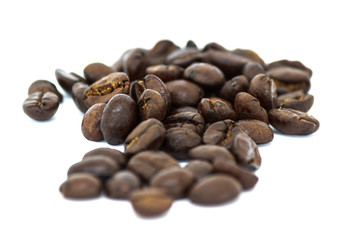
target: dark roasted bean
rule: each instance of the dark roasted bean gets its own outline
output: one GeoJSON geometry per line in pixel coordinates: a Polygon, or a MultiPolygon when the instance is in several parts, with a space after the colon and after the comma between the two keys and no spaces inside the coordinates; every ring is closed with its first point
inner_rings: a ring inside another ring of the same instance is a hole
{"type": "Polygon", "coordinates": [[[56,112],[57,112],[59,105],[59,99],[57,95],[55,93],[51,92],[34,92],[30,94],[29,94],[28,98],[23,102],[23,110],[27,116],[28,115],[31,118],[38,121],[44,121],[48,120],[53,117],[56,112]]]}

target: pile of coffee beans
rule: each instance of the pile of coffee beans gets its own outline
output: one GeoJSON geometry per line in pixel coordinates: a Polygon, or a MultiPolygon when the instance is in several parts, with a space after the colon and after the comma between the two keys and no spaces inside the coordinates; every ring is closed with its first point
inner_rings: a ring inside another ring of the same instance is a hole
{"type": "MultiPolygon", "coordinates": [[[[306,113],[311,107],[315,98],[309,93],[312,71],[299,61],[280,60],[267,64],[254,51],[242,49],[229,50],[216,43],[209,43],[201,49],[192,41],[188,41],[185,47],[181,48],[168,40],[161,40],[151,49],[136,48],[128,50],[111,66],[100,63],[91,63],[84,68],[83,75],[58,69],[54,73],[60,86],[72,97],[77,108],[84,113],[81,125],[81,131],[86,139],[97,142],[104,141],[113,146],[124,144],[125,152],[110,148],[97,148],[86,153],[81,160],[69,167],[67,180],[60,186],[60,191],[66,199],[86,199],[98,197],[103,194],[112,199],[126,199],[130,201],[135,211],[141,216],[149,217],[161,215],[167,211],[175,200],[187,198],[193,203],[203,205],[214,205],[226,203],[237,198],[240,193],[253,188],[259,180],[254,173],[261,165],[261,158],[258,145],[271,142],[274,137],[274,129],[283,134],[306,135],[316,132],[319,127],[319,121],[306,113]],[[181,166],[180,162],[188,163],[181,166]]],[[[29,96],[23,104],[23,110],[31,118],[41,121],[50,119],[56,112],[62,97],[52,82],[39,80],[31,85],[28,92],[29,96]]]]}

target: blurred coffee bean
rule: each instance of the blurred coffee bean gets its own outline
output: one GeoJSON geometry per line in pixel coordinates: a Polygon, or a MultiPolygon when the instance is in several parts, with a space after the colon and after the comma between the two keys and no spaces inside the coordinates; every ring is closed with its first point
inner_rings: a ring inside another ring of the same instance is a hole
{"type": "Polygon", "coordinates": [[[70,175],[67,180],[63,183],[61,185],[59,190],[63,195],[65,198],[74,199],[89,199],[98,197],[101,195],[102,187],[101,181],[96,177],[91,174],[87,173],[76,173],[71,175],[70,175]]]}
{"type": "Polygon", "coordinates": [[[106,196],[115,199],[128,199],[133,191],[140,188],[141,186],[141,182],[139,178],[133,173],[129,171],[125,170],[123,171],[119,171],[106,181],[105,186],[105,190],[106,196]]]}
{"type": "Polygon", "coordinates": [[[262,73],[264,74],[266,72],[264,68],[260,63],[256,62],[249,62],[245,64],[243,71],[243,75],[250,81],[258,74],[262,73]]]}
{"type": "Polygon", "coordinates": [[[223,147],[214,145],[200,145],[188,151],[188,158],[193,159],[199,159],[208,160],[206,161],[212,162],[216,159],[223,159],[223,160],[235,163],[236,162],[234,156],[232,155],[230,151],[223,147]]]}
{"type": "Polygon", "coordinates": [[[71,93],[73,85],[78,82],[82,82],[85,83],[86,81],[86,80],[79,76],[73,73],[69,73],[61,69],[56,69],[55,71],[55,75],[57,80],[60,85],[67,93],[71,93]]]}
{"type": "Polygon", "coordinates": [[[157,76],[164,82],[170,81],[172,80],[179,79],[182,77],[184,70],[182,67],[175,65],[166,65],[160,64],[162,65],[156,65],[150,66],[146,68],[146,74],[152,74],[157,76]]]}
{"type": "Polygon", "coordinates": [[[82,161],[85,161],[90,159],[95,158],[103,157],[108,158],[117,163],[117,165],[121,168],[125,167],[125,166],[127,163],[127,159],[125,155],[121,151],[114,149],[113,149],[106,147],[101,147],[92,150],[88,152],[83,156],[82,161]]]}
{"type": "Polygon", "coordinates": [[[92,63],[86,66],[83,71],[84,73],[85,78],[88,82],[90,84],[94,83],[100,79],[114,72],[110,67],[102,63],[96,62],[97,63],[92,63]]]}
{"type": "Polygon", "coordinates": [[[196,180],[198,180],[205,176],[209,175],[213,170],[213,168],[211,164],[205,160],[191,160],[185,167],[185,169],[193,173],[194,176],[196,180]]]}
{"type": "Polygon", "coordinates": [[[231,151],[235,157],[238,163],[245,167],[246,167],[250,170],[256,170],[260,167],[261,163],[261,157],[258,148],[256,144],[247,134],[242,132],[238,132],[234,137],[231,147],[231,151]]]}

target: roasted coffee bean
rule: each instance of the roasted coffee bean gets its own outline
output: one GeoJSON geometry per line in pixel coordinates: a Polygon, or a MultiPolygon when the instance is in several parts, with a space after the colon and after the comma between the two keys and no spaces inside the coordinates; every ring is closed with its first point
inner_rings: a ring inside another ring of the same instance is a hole
{"type": "Polygon", "coordinates": [[[48,120],[53,117],[56,112],[57,112],[59,105],[59,99],[57,95],[55,93],[51,92],[34,92],[30,94],[29,94],[28,98],[23,102],[23,110],[26,115],[27,115],[31,118],[38,121],[44,121],[48,120]]]}
{"type": "Polygon", "coordinates": [[[215,42],[212,42],[208,43],[204,46],[203,51],[205,52],[209,50],[216,50],[223,51],[227,51],[227,49],[219,44],[215,42]]]}
{"type": "Polygon", "coordinates": [[[256,62],[249,62],[245,64],[243,71],[243,75],[250,81],[258,74],[262,73],[263,75],[266,72],[264,68],[260,63],[256,62]]]}
{"type": "Polygon", "coordinates": [[[157,91],[150,89],[146,89],[142,94],[138,100],[137,104],[139,111],[139,115],[142,121],[152,118],[159,119],[157,120],[163,121],[166,115],[166,104],[163,97],[157,91]]]}
{"type": "Polygon", "coordinates": [[[61,69],[56,69],[55,71],[55,75],[57,80],[60,85],[67,93],[71,93],[73,85],[78,82],[81,82],[85,83],[86,81],[85,79],[73,73],[69,73],[61,69]]]}
{"type": "Polygon", "coordinates": [[[170,209],[173,201],[172,198],[165,194],[163,190],[158,188],[146,188],[144,189],[139,189],[132,192],[130,199],[133,208],[138,215],[145,217],[155,217],[163,214],[170,209]]]}
{"type": "Polygon", "coordinates": [[[133,191],[140,188],[141,186],[141,182],[139,178],[133,173],[129,171],[125,170],[116,173],[110,178],[106,181],[105,188],[105,192],[108,197],[115,199],[128,199],[133,191]]]}
{"type": "Polygon", "coordinates": [[[150,66],[155,65],[161,64],[165,62],[166,57],[171,53],[176,50],[180,48],[171,41],[167,40],[160,40],[155,44],[153,48],[148,51],[147,56],[148,61],[150,66]]]}
{"type": "Polygon", "coordinates": [[[114,72],[110,67],[102,63],[96,62],[97,63],[92,63],[86,66],[83,71],[84,73],[85,78],[88,82],[90,84],[94,83],[100,79],[114,72]]]}
{"type": "Polygon", "coordinates": [[[272,79],[268,76],[264,74],[257,74],[252,80],[249,85],[248,93],[255,97],[256,98],[260,101],[261,106],[267,110],[269,110],[273,108],[276,108],[276,99],[277,97],[276,86],[273,79],[272,79]]]}
{"type": "Polygon", "coordinates": [[[134,100],[130,96],[123,94],[118,94],[113,96],[107,104],[104,109],[100,127],[106,142],[112,145],[116,145],[124,143],[126,137],[137,124],[138,117],[137,110],[137,106],[134,100]]]}
{"type": "Polygon", "coordinates": [[[223,204],[235,199],[240,194],[242,190],[242,186],[237,180],[230,176],[222,174],[212,174],[214,175],[207,176],[203,178],[192,187],[189,194],[189,199],[194,203],[202,205],[214,205],[223,204]]]}
{"type": "Polygon", "coordinates": [[[41,92],[44,94],[47,92],[51,92],[57,95],[59,99],[59,103],[63,101],[63,97],[61,93],[59,92],[54,84],[49,81],[45,80],[37,80],[30,85],[28,89],[28,95],[29,95],[35,92],[41,92]]]}
{"type": "Polygon", "coordinates": [[[63,183],[61,185],[59,190],[63,195],[65,198],[74,199],[89,199],[98,197],[101,195],[102,187],[101,181],[96,177],[91,174],[87,173],[75,173],[71,175],[70,175],[67,180],[63,183]]]}
{"type": "Polygon", "coordinates": [[[198,49],[198,48],[195,42],[191,40],[188,40],[186,44],[186,48],[191,48],[198,49]]]}
{"type": "Polygon", "coordinates": [[[239,75],[226,82],[221,89],[219,93],[219,97],[224,99],[232,103],[234,100],[237,93],[247,91],[249,83],[248,79],[244,76],[243,75],[239,75]]]}
{"type": "Polygon", "coordinates": [[[194,176],[196,180],[198,180],[205,176],[210,175],[208,174],[212,173],[213,169],[212,165],[208,162],[203,160],[191,160],[185,167],[185,169],[193,173],[194,176]]]}
{"type": "Polygon", "coordinates": [[[188,190],[194,182],[195,180],[194,174],[190,171],[185,169],[179,168],[168,168],[160,171],[151,179],[150,186],[153,187],[160,188],[164,190],[166,194],[174,199],[179,199],[185,197],[188,190]]]}
{"type": "Polygon", "coordinates": [[[171,128],[166,131],[166,135],[162,148],[164,150],[173,156],[177,159],[186,159],[188,150],[201,144],[202,139],[201,138],[198,134],[191,130],[186,128],[182,128],[176,127],[175,128],[171,128]]]}
{"type": "Polygon", "coordinates": [[[102,157],[109,158],[115,162],[116,162],[119,167],[122,168],[127,164],[127,159],[125,155],[120,151],[118,150],[105,147],[100,147],[102,148],[97,148],[92,150],[88,152],[83,156],[82,161],[84,161],[95,158],[100,158],[102,157]]]}
{"type": "Polygon", "coordinates": [[[164,122],[165,128],[168,129],[178,127],[182,128],[186,128],[192,130],[198,134],[200,136],[203,134],[204,130],[205,121],[201,115],[197,111],[195,112],[187,112],[189,111],[181,112],[177,113],[166,118],[164,122]]]}
{"type": "Polygon", "coordinates": [[[254,97],[251,95],[245,92],[241,92],[236,95],[234,102],[234,108],[237,114],[237,119],[256,119],[264,122],[268,124],[268,116],[266,110],[262,107],[261,106],[259,100],[254,97]]]}
{"type": "Polygon", "coordinates": [[[178,49],[170,53],[167,57],[165,61],[166,65],[167,64],[177,65],[182,67],[185,68],[195,62],[199,62],[200,61],[202,57],[202,53],[198,50],[193,48],[185,48],[183,49],[178,49]]]}
{"type": "Polygon", "coordinates": [[[71,95],[72,95],[72,98],[76,106],[81,112],[85,113],[89,107],[85,104],[86,97],[85,93],[89,86],[87,84],[80,82],[73,84],[71,95]]]}
{"type": "Polygon", "coordinates": [[[88,109],[84,115],[83,118],[81,126],[81,130],[85,138],[92,141],[103,141],[104,139],[100,126],[103,111],[106,105],[106,103],[97,103],[88,109]]]}
{"type": "Polygon", "coordinates": [[[211,123],[227,119],[236,120],[236,113],[233,108],[231,104],[231,103],[226,100],[219,98],[211,97],[213,98],[202,98],[198,106],[198,110],[201,115],[202,115],[206,122],[211,123]]]}
{"type": "Polygon", "coordinates": [[[138,79],[142,79],[145,75],[145,72],[148,65],[148,61],[147,56],[148,50],[146,50],[141,48],[137,48],[135,49],[131,49],[125,52],[117,62],[113,65],[113,69],[117,69],[117,71],[122,71],[126,73],[131,81],[138,79]]]}
{"type": "Polygon", "coordinates": [[[268,112],[270,124],[277,130],[282,133],[286,134],[301,135],[307,135],[311,134],[315,132],[319,129],[320,124],[318,120],[304,112],[292,109],[286,108],[280,109],[273,109],[268,112]]]}
{"type": "Polygon", "coordinates": [[[152,74],[157,76],[164,82],[170,81],[172,80],[179,79],[182,77],[184,70],[182,67],[175,65],[166,65],[162,64],[160,65],[156,65],[147,67],[146,72],[146,74],[152,74]]]}
{"type": "Polygon", "coordinates": [[[174,107],[191,106],[197,106],[197,105],[200,100],[204,95],[204,93],[203,89],[196,84],[189,81],[183,80],[175,80],[167,82],[166,81],[166,86],[171,95],[172,103],[174,107]]]}
{"type": "Polygon", "coordinates": [[[254,119],[250,119],[248,120],[241,120],[236,123],[236,125],[240,127],[247,135],[253,139],[256,144],[264,144],[272,141],[274,136],[273,130],[269,127],[270,126],[262,121],[254,119]]]}
{"type": "Polygon", "coordinates": [[[279,67],[290,67],[302,70],[306,72],[307,72],[310,77],[312,76],[312,70],[304,65],[304,64],[299,61],[291,61],[284,59],[285,60],[281,60],[270,63],[266,65],[266,70],[268,70],[279,67]]]}
{"type": "Polygon", "coordinates": [[[182,106],[184,107],[180,107],[172,110],[170,114],[170,116],[173,115],[178,114],[176,113],[187,112],[198,113],[198,112],[197,108],[196,108],[189,106],[182,106]]]}
{"type": "Polygon", "coordinates": [[[300,111],[307,112],[311,107],[313,105],[314,99],[313,95],[304,93],[301,89],[297,91],[280,95],[277,99],[277,106],[280,108],[289,108],[300,111]]]}
{"type": "Polygon", "coordinates": [[[234,50],[231,52],[237,55],[245,58],[252,62],[256,62],[262,65],[263,66],[265,65],[264,61],[260,57],[258,54],[251,50],[247,49],[240,49],[238,48],[234,50]]]}
{"type": "Polygon", "coordinates": [[[140,123],[137,127],[132,130],[125,140],[125,149],[127,154],[132,155],[145,150],[155,150],[159,149],[165,139],[166,131],[163,123],[156,119],[151,118],[147,120],[140,123]]]}
{"type": "Polygon", "coordinates": [[[206,63],[193,63],[193,64],[186,68],[184,72],[184,77],[189,80],[193,81],[201,86],[213,88],[219,87],[223,85],[226,81],[223,74],[220,69],[213,65],[206,63]]]}
{"type": "Polygon", "coordinates": [[[238,163],[245,167],[246,167],[251,170],[256,170],[260,167],[261,163],[261,157],[257,146],[255,142],[246,134],[242,132],[239,132],[234,136],[231,147],[231,151],[235,157],[238,163]]]}
{"type": "Polygon", "coordinates": [[[130,160],[128,164],[128,169],[140,176],[144,181],[148,181],[152,176],[162,169],[175,166],[179,167],[178,163],[173,157],[166,153],[162,151],[143,151],[133,156],[130,160]]]}
{"type": "Polygon", "coordinates": [[[242,132],[241,128],[235,124],[235,122],[231,120],[225,120],[223,121],[219,121],[212,124],[207,128],[203,135],[203,141],[205,144],[216,145],[222,146],[228,149],[230,149],[233,144],[232,143],[237,133],[242,132]]]}
{"type": "Polygon", "coordinates": [[[129,94],[130,86],[130,82],[128,77],[125,73],[118,72],[112,73],[100,79],[89,86],[85,92],[86,100],[83,102],[89,107],[97,103],[105,103],[109,101],[114,95],[119,94],[129,94]]]}
{"type": "Polygon", "coordinates": [[[258,177],[252,173],[238,166],[234,163],[222,160],[223,159],[218,159],[214,161],[212,165],[213,169],[214,172],[219,173],[227,174],[231,175],[237,179],[241,184],[244,190],[247,190],[252,188],[256,185],[258,181],[258,177]]]}
{"type": "Polygon", "coordinates": [[[214,145],[200,145],[188,151],[188,158],[191,159],[199,159],[208,160],[206,161],[212,162],[216,159],[223,159],[223,160],[235,163],[236,162],[234,157],[231,153],[230,151],[223,147],[214,145]]]}

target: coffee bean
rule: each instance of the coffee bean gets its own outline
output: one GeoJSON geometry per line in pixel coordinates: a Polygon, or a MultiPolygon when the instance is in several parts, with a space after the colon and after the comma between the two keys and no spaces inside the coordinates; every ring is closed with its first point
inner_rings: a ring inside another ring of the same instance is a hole
{"type": "Polygon", "coordinates": [[[257,74],[251,81],[249,85],[248,93],[255,97],[256,98],[260,101],[261,106],[267,110],[269,110],[273,108],[276,108],[276,99],[277,97],[276,86],[273,79],[272,79],[268,76],[264,74],[257,74]]]}
{"type": "Polygon", "coordinates": [[[304,64],[299,61],[290,61],[285,59],[283,60],[275,61],[266,65],[266,70],[268,70],[279,67],[290,67],[302,70],[306,72],[307,72],[310,77],[312,76],[312,70],[304,65],[304,64]]]}
{"type": "Polygon", "coordinates": [[[289,108],[300,111],[307,112],[311,107],[313,105],[314,99],[313,95],[304,93],[302,90],[297,90],[299,91],[292,92],[278,96],[277,101],[277,106],[280,108],[289,108]]]}
{"type": "Polygon", "coordinates": [[[187,111],[174,114],[166,118],[164,122],[165,128],[168,129],[177,127],[182,128],[186,128],[191,130],[195,132],[200,136],[203,135],[205,122],[203,118],[197,111],[195,112],[189,112],[187,111]]]}
{"type": "Polygon", "coordinates": [[[132,192],[130,199],[133,208],[138,215],[145,217],[155,217],[163,214],[170,209],[173,201],[172,198],[165,194],[163,190],[158,188],[146,188],[144,189],[139,189],[132,192]]]}
{"type": "Polygon", "coordinates": [[[99,158],[103,157],[105,158],[109,158],[116,163],[121,168],[125,167],[125,166],[127,163],[127,159],[125,155],[120,151],[115,149],[113,149],[106,147],[100,147],[102,148],[97,148],[92,150],[88,152],[83,156],[82,161],[85,161],[94,158],[99,158]]]}
{"type": "Polygon", "coordinates": [[[242,132],[239,132],[234,136],[231,147],[231,151],[235,157],[238,163],[245,167],[246,167],[250,170],[256,170],[260,167],[261,163],[261,157],[257,146],[255,142],[246,134],[242,132]]]}
{"type": "Polygon", "coordinates": [[[35,92],[41,92],[44,94],[48,92],[51,92],[57,95],[59,99],[59,103],[63,101],[63,97],[61,93],[59,92],[54,84],[49,81],[45,80],[37,80],[30,85],[28,89],[28,95],[29,95],[35,92]]]}
{"type": "Polygon", "coordinates": [[[194,176],[196,180],[198,180],[205,176],[210,175],[208,174],[212,173],[213,169],[212,165],[208,162],[203,160],[191,160],[185,167],[185,169],[193,173],[194,176]]]}
{"type": "Polygon", "coordinates": [[[221,174],[212,174],[214,175],[207,176],[203,178],[192,187],[189,194],[189,199],[194,203],[202,205],[214,205],[223,204],[235,199],[242,192],[242,187],[239,182],[234,179],[233,177],[221,174]]]}
{"type": "Polygon", "coordinates": [[[174,80],[172,81],[166,82],[166,86],[171,96],[173,106],[177,107],[186,106],[197,106],[197,105],[200,100],[204,95],[204,93],[203,89],[194,83],[184,80],[174,80]]]}
{"type": "Polygon", "coordinates": [[[152,74],[157,76],[164,82],[179,79],[182,77],[184,70],[182,67],[175,65],[166,65],[160,64],[162,65],[156,65],[147,67],[146,72],[146,74],[152,74]]]}
{"type": "Polygon", "coordinates": [[[193,63],[193,64],[186,68],[184,72],[184,77],[189,80],[193,81],[201,86],[214,88],[219,87],[221,87],[226,81],[223,74],[220,69],[213,65],[206,63],[193,63]]]}
{"type": "Polygon", "coordinates": [[[130,96],[123,94],[118,94],[113,96],[104,108],[100,126],[105,140],[108,144],[115,145],[122,144],[125,140],[126,137],[136,125],[138,116],[137,111],[137,106],[134,100],[130,96]]]}
{"type": "Polygon", "coordinates": [[[231,103],[226,100],[219,98],[211,97],[213,98],[202,98],[198,106],[198,110],[201,115],[202,115],[206,122],[211,123],[227,119],[236,120],[236,113],[233,108],[231,104],[231,103]]]}
{"type": "Polygon", "coordinates": [[[179,107],[172,110],[170,114],[170,116],[177,114],[177,113],[186,112],[198,113],[198,112],[197,108],[196,108],[189,106],[182,106],[184,107],[179,107]]]}
{"type": "Polygon", "coordinates": [[[85,78],[88,82],[90,84],[94,83],[100,79],[114,72],[113,71],[109,66],[108,66],[102,63],[96,62],[97,63],[92,63],[86,66],[83,71],[84,73],[85,78]]]}
{"type": "Polygon", "coordinates": [[[200,61],[202,57],[202,53],[198,50],[193,48],[185,48],[183,49],[178,49],[170,53],[167,57],[165,61],[166,64],[170,65],[177,65],[182,67],[185,68],[195,62],[199,62],[200,61]]]}
{"type": "Polygon", "coordinates": [[[89,108],[84,115],[83,118],[81,126],[81,130],[85,138],[91,141],[100,141],[104,140],[103,135],[101,131],[100,125],[103,111],[106,105],[106,103],[98,103],[89,108]]]}
{"type": "Polygon", "coordinates": [[[208,160],[206,161],[212,162],[216,159],[223,159],[223,160],[235,163],[236,162],[234,156],[232,155],[230,151],[223,147],[214,145],[200,145],[188,151],[188,158],[193,159],[199,159],[208,160]]]}
{"type": "Polygon", "coordinates": [[[212,42],[208,43],[204,46],[203,51],[205,52],[209,50],[227,51],[227,49],[219,44],[215,42],[212,42]]]}
{"type": "Polygon", "coordinates": [[[258,74],[262,73],[262,74],[266,73],[265,69],[264,68],[260,63],[256,62],[249,62],[245,64],[243,71],[243,75],[250,81],[258,74]]]}
{"type": "Polygon", "coordinates": [[[129,198],[131,193],[135,190],[140,188],[141,186],[141,182],[139,178],[133,173],[129,171],[125,170],[116,173],[110,178],[106,181],[105,188],[106,195],[111,198],[116,199],[125,199],[129,198]]]}
{"type": "Polygon", "coordinates": [[[125,149],[127,154],[132,155],[145,150],[155,150],[159,149],[165,139],[166,131],[163,123],[156,119],[151,118],[142,122],[135,128],[131,131],[125,140],[125,149]]]}
{"type": "Polygon", "coordinates": [[[59,105],[59,99],[57,95],[55,93],[51,92],[34,92],[30,94],[29,94],[28,98],[23,102],[23,112],[31,118],[38,121],[44,121],[48,120],[54,116],[58,109],[59,105]]]}
{"type": "Polygon", "coordinates": [[[76,106],[81,112],[85,113],[89,107],[87,105],[86,107],[85,101],[87,97],[86,97],[85,93],[89,86],[90,85],[80,82],[73,84],[71,95],[72,95],[72,98],[76,106]]]}
{"type": "Polygon", "coordinates": [[[224,99],[232,103],[234,100],[237,93],[247,91],[249,83],[248,79],[244,76],[243,75],[239,75],[226,82],[221,89],[219,95],[219,97],[224,99]]]}
{"type": "Polygon", "coordinates": [[[259,100],[254,97],[251,95],[245,92],[241,92],[236,95],[234,102],[234,107],[237,114],[237,118],[240,119],[256,119],[264,122],[268,124],[268,116],[266,110],[262,107],[261,106],[259,100]]]}
{"type": "Polygon", "coordinates": [[[150,186],[153,187],[160,188],[164,190],[166,194],[174,199],[179,199],[185,197],[188,190],[194,182],[195,178],[192,172],[188,170],[179,168],[168,168],[160,171],[151,179],[150,186]]]}
{"type": "Polygon", "coordinates": [[[231,52],[237,55],[245,58],[252,62],[256,62],[264,66],[265,64],[263,60],[257,53],[253,51],[248,49],[243,49],[237,48],[231,51],[231,52]]]}
{"type": "Polygon", "coordinates": [[[173,157],[166,153],[161,151],[143,151],[133,156],[130,160],[128,164],[128,169],[135,173],[139,176],[145,181],[147,181],[160,170],[166,168],[175,166],[179,167],[178,163],[173,157]]]}
{"type": "Polygon", "coordinates": [[[89,86],[85,92],[86,100],[83,102],[89,107],[97,103],[105,103],[109,101],[114,95],[119,94],[128,94],[130,89],[130,82],[128,77],[125,73],[115,72],[117,73],[112,73],[100,79],[89,86]]]}
{"type": "Polygon", "coordinates": [[[147,56],[148,50],[147,50],[140,48],[135,48],[137,49],[132,49],[125,52],[119,60],[119,61],[114,64],[112,68],[119,69],[116,71],[122,71],[126,73],[131,81],[138,79],[142,79],[145,75],[145,71],[148,65],[148,61],[147,56]]]}
{"type": "Polygon", "coordinates": [[[67,93],[71,93],[73,85],[78,82],[81,82],[85,83],[86,81],[85,79],[73,73],[69,73],[61,69],[56,69],[55,71],[55,75],[57,80],[60,85],[67,93]]]}
{"type": "Polygon", "coordinates": [[[101,182],[99,179],[91,174],[87,173],[75,173],[71,175],[70,175],[67,180],[63,183],[61,185],[59,190],[63,195],[65,198],[74,199],[87,199],[99,197],[101,194],[102,187],[101,182]]]}
{"type": "MultiPolygon", "coordinates": [[[[171,41],[167,40],[160,40],[155,44],[153,48],[149,50],[147,54],[147,58],[149,63],[149,65],[156,65],[164,63],[167,56],[174,51],[180,48],[171,41]]],[[[166,80],[161,79],[164,81],[166,80]]]]}
{"type": "Polygon", "coordinates": [[[242,131],[246,133],[249,137],[253,139],[256,144],[262,144],[270,142],[273,140],[274,134],[272,130],[269,126],[269,125],[265,123],[262,121],[254,119],[251,119],[247,120],[241,120],[236,123],[236,125],[240,127],[242,131]]]}
{"type": "Polygon", "coordinates": [[[152,118],[159,119],[157,120],[163,121],[166,115],[166,104],[163,97],[157,91],[150,89],[146,89],[142,94],[138,100],[137,105],[139,110],[139,114],[142,121],[152,118]]]}
{"type": "Polygon", "coordinates": [[[242,129],[238,126],[236,125],[234,121],[230,120],[226,120],[222,121],[219,121],[212,124],[207,128],[203,135],[203,141],[205,144],[216,145],[222,146],[228,149],[230,149],[233,144],[234,137],[237,133],[242,132],[242,129]]]}
{"type": "Polygon", "coordinates": [[[198,49],[198,48],[194,41],[191,40],[188,40],[187,44],[186,42],[186,48],[191,48],[198,49]]]}
{"type": "Polygon", "coordinates": [[[269,116],[270,123],[274,128],[280,132],[285,134],[302,135],[307,135],[311,134],[315,132],[319,129],[320,124],[318,120],[304,112],[287,108],[283,108],[281,109],[273,109],[268,112],[269,116]]]}

